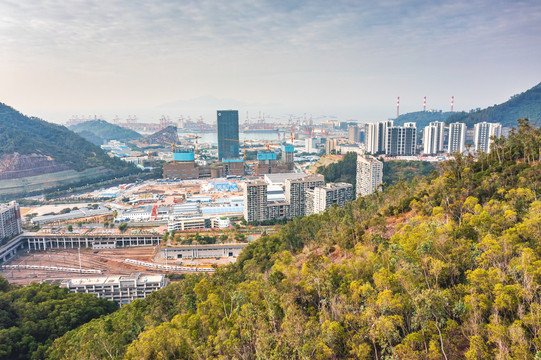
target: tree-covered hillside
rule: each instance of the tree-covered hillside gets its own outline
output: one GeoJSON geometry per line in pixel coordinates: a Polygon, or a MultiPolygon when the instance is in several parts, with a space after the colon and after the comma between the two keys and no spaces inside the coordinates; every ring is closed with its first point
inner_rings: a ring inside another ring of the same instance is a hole
{"type": "Polygon", "coordinates": [[[34,117],[28,117],[0,102],[0,155],[16,153],[23,154],[37,154],[50,156],[59,163],[67,165],[71,169],[79,171],[89,168],[101,166],[117,171],[137,171],[133,166],[122,161],[108,156],[104,151],[63,126],[52,124],[34,117]]]}
{"type": "MultiPolygon", "coordinates": [[[[385,160],[382,158],[379,160],[383,162],[383,182],[387,185],[395,184],[399,181],[408,181],[417,176],[424,176],[428,175],[433,171],[437,169],[437,165],[431,162],[419,161],[385,160]]],[[[346,182],[356,186],[356,166],[357,154],[353,152],[348,152],[340,161],[324,166],[317,167],[317,173],[324,175],[325,182],[346,182]]]]}
{"type": "Polygon", "coordinates": [[[446,119],[447,123],[461,122],[465,123],[469,127],[473,127],[474,124],[485,121],[488,122],[499,122],[505,127],[517,127],[517,119],[524,118],[529,118],[531,122],[541,123],[541,83],[520,94],[514,95],[507,101],[501,104],[492,106],[482,110],[478,109],[468,112],[462,112],[454,114],[446,119]]]}
{"type": "Polygon", "coordinates": [[[421,111],[417,112],[407,113],[399,116],[393,123],[397,126],[403,126],[407,122],[412,122],[416,123],[417,130],[419,131],[424,129],[424,127],[428,126],[430,122],[440,121],[441,122],[445,122],[450,115],[454,114],[453,112],[431,111],[421,111]]]}
{"type": "Polygon", "coordinates": [[[326,166],[321,166],[317,168],[317,173],[324,175],[325,182],[346,182],[352,184],[354,187],[356,183],[356,164],[357,154],[353,152],[347,152],[341,160],[335,163],[332,163],[326,166]]]}
{"type": "Polygon", "coordinates": [[[481,154],[478,159],[460,156],[441,165],[438,173],[408,182],[401,181],[383,191],[321,214],[295,219],[270,236],[264,236],[246,247],[236,263],[220,269],[214,275],[192,275],[153,294],[150,298],[130,304],[113,313],[90,322],[56,340],[46,353],[50,359],[367,359],[516,359],[536,360],[541,357],[541,131],[523,121],[517,132],[512,132],[507,140],[497,140],[490,154],[481,154]]]}
{"type": "Polygon", "coordinates": [[[121,127],[107,122],[103,120],[94,120],[90,121],[87,121],[70,127],[70,129],[94,144],[99,146],[111,140],[116,140],[124,142],[138,139],[142,137],[140,134],[132,130],[121,127]]]}
{"type": "Polygon", "coordinates": [[[111,313],[118,308],[116,303],[101,299],[89,294],[70,294],[67,290],[56,286],[44,284],[35,284],[20,288],[12,288],[4,278],[0,277],[0,359],[14,360],[19,359],[43,359],[47,348],[52,344],[53,340],[67,332],[100,316],[111,313]]]}

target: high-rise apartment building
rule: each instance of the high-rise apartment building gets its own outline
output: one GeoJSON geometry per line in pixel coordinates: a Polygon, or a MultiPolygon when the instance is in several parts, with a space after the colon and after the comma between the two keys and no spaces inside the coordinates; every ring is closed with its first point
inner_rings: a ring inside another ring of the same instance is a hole
{"type": "Polygon", "coordinates": [[[502,136],[502,125],[499,123],[492,123],[482,122],[474,125],[474,141],[475,151],[482,151],[486,153],[490,153],[490,146],[493,141],[492,137],[493,138],[498,138],[502,136]]]}
{"type": "Polygon", "coordinates": [[[323,186],[324,182],[324,176],[320,174],[314,174],[298,179],[287,179],[285,182],[285,196],[290,205],[290,217],[305,216],[306,214],[306,190],[313,189],[318,186],[323,186]]]}
{"type": "Polygon", "coordinates": [[[393,126],[394,122],[393,120],[387,120],[374,123],[370,123],[366,125],[365,136],[366,152],[372,154],[381,154],[385,153],[386,149],[387,139],[387,129],[393,126]]]}
{"type": "Polygon", "coordinates": [[[379,185],[383,182],[383,164],[371,155],[365,155],[365,156],[358,154],[357,157],[356,189],[357,197],[369,195],[377,190],[379,185]]]}
{"type": "Polygon", "coordinates": [[[294,161],[294,145],[283,145],[281,146],[282,154],[282,162],[286,164],[293,163],[294,161]]]}
{"type": "Polygon", "coordinates": [[[14,201],[6,204],[0,204],[0,239],[10,238],[19,234],[22,232],[22,220],[21,218],[19,204],[14,201]]]}
{"type": "Polygon", "coordinates": [[[217,110],[217,124],[218,146],[218,157],[221,162],[224,159],[234,159],[239,157],[239,125],[238,110],[217,110]]]}
{"type": "Polygon", "coordinates": [[[340,207],[344,206],[346,202],[353,199],[353,185],[348,183],[329,183],[323,186],[318,186],[311,190],[310,189],[306,190],[306,194],[307,204],[306,215],[318,213],[322,213],[336,204],[340,207]]]}
{"type": "Polygon", "coordinates": [[[447,152],[451,154],[456,152],[460,153],[464,152],[465,148],[466,132],[466,124],[457,122],[449,124],[449,128],[448,147],[447,152]]]}
{"type": "Polygon", "coordinates": [[[444,142],[444,122],[435,121],[437,122],[432,122],[424,128],[423,135],[423,150],[424,154],[430,155],[434,155],[445,151],[443,146],[444,142]]]}
{"type": "Polygon", "coordinates": [[[349,125],[348,128],[348,139],[349,143],[353,144],[361,142],[360,141],[360,127],[357,125],[349,125]]]}
{"type": "Polygon", "coordinates": [[[267,205],[267,184],[262,180],[254,181],[246,182],[243,193],[244,197],[244,217],[247,222],[258,221],[266,221],[268,216],[267,205]]]}
{"type": "Polygon", "coordinates": [[[385,154],[388,156],[410,156],[415,155],[416,151],[416,143],[417,139],[416,128],[414,123],[408,123],[407,126],[401,127],[397,126],[387,127],[387,134],[386,149],[385,154]]]}

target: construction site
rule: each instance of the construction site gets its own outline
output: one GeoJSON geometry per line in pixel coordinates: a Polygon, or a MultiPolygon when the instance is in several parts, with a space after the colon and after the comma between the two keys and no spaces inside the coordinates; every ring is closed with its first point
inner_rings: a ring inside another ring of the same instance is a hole
{"type": "MultiPolygon", "coordinates": [[[[138,247],[126,247],[119,249],[99,249],[77,248],[73,249],[51,248],[46,251],[19,252],[18,255],[0,268],[0,275],[7,279],[11,284],[25,285],[34,282],[59,282],[69,278],[123,275],[127,275],[135,273],[148,274],[189,273],[214,272],[213,264],[219,266],[233,262],[236,258],[184,258],[181,262],[177,257],[173,258],[156,246],[140,246],[138,247]]],[[[168,253],[173,255],[175,247],[168,253]]]]}

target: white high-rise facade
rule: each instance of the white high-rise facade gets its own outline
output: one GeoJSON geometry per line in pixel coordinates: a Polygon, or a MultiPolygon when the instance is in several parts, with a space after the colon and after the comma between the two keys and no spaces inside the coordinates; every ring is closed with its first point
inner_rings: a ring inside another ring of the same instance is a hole
{"type": "Polygon", "coordinates": [[[365,156],[357,155],[356,191],[357,197],[369,195],[377,190],[379,185],[383,182],[383,164],[372,156],[368,155],[365,156]]]}
{"type": "Polygon", "coordinates": [[[448,148],[447,152],[451,154],[456,152],[460,153],[464,152],[465,148],[466,130],[466,124],[457,122],[449,124],[449,131],[448,148]]]}
{"type": "Polygon", "coordinates": [[[483,122],[475,124],[474,129],[474,141],[475,151],[482,151],[486,153],[490,153],[490,146],[493,141],[492,137],[493,138],[497,138],[501,137],[502,133],[502,125],[499,123],[492,123],[483,122]]]}
{"type": "Polygon", "coordinates": [[[408,123],[403,127],[397,126],[387,127],[387,134],[386,149],[385,154],[389,156],[410,156],[415,155],[416,151],[417,134],[416,131],[417,131],[414,123],[408,123]]]}
{"type": "Polygon", "coordinates": [[[366,152],[372,154],[380,154],[385,153],[387,140],[387,129],[393,126],[394,122],[393,120],[387,120],[374,123],[370,123],[366,125],[365,140],[366,148],[366,152]]]}
{"type": "Polygon", "coordinates": [[[258,181],[246,182],[244,189],[244,216],[245,220],[249,222],[256,221],[263,221],[267,220],[267,184],[262,180],[256,180],[258,181]]]}
{"type": "Polygon", "coordinates": [[[444,144],[444,123],[436,121],[437,122],[432,122],[424,128],[423,135],[423,150],[424,154],[430,155],[434,155],[440,153],[444,151],[443,142],[444,144]]]}
{"type": "Polygon", "coordinates": [[[22,222],[20,212],[19,204],[14,201],[6,204],[0,204],[0,240],[18,235],[22,232],[22,222]]]}
{"type": "Polygon", "coordinates": [[[332,207],[335,204],[340,207],[344,206],[346,202],[353,199],[353,185],[348,183],[329,183],[325,185],[318,186],[313,189],[307,189],[306,192],[306,215],[321,213],[332,207]]]}

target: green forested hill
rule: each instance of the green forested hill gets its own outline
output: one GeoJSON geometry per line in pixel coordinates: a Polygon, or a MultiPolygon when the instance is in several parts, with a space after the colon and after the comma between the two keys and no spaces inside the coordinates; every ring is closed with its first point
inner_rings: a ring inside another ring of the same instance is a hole
{"type": "Polygon", "coordinates": [[[498,140],[490,155],[482,154],[477,158],[460,156],[444,163],[430,177],[399,182],[383,191],[321,214],[293,220],[272,235],[263,237],[246,247],[237,262],[210,275],[192,275],[155,293],[144,301],[137,301],[111,314],[90,322],[56,340],[46,354],[52,359],[335,359],[539,359],[541,355],[541,176],[540,150],[541,131],[524,122],[507,140],[498,140]]]}
{"type": "Polygon", "coordinates": [[[0,155],[16,153],[23,154],[37,154],[50,156],[59,163],[67,165],[71,169],[79,171],[89,168],[101,166],[117,171],[126,171],[134,168],[130,165],[118,159],[111,158],[101,149],[63,126],[52,124],[34,117],[27,117],[14,109],[0,102],[0,155]]]}
{"type": "MultiPolygon", "coordinates": [[[[394,184],[401,180],[408,181],[417,176],[424,176],[428,175],[437,168],[437,164],[431,162],[419,161],[386,160],[380,159],[383,163],[383,181],[386,186],[394,184]]],[[[324,175],[325,182],[346,182],[356,186],[356,168],[357,154],[353,152],[348,152],[340,161],[324,166],[317,167],[317,173],[324,175]]]]}
{"type": "Polygon", "coordinates": [[[87,121],[70,127],[70,130],[74,131],[89,141],[97,145],[101,145],[111,140],[116,140],[125,142],[138,139],[142,137],[140,134],[132,130],[121,127],[107,122],[103,120],[94,120],[90,121],[87,121]]]}
{"type": "Polygon", "coordinates": [[[0,277],[0,359],[14,360],[19,359],[43,359],[47,348],[52,343],[54,339],[94,318],[113,312],[118,306],[113,302],[97,298],[93,295],[85,294],[71,294],[65,289],[45,284],[34,284],[21,288],[12,289],[4,278],[0,277]]]}
{"type": "Polygon", "coordinates": [[[473,110],[467,113],[465,112],[456,113],[448,117],[446,123],[461,122],[465,123],[469,127],[473,127],[474,124],[485,121],[488,122],[499,122],[505,127],[517,127],[517,119],[524,118],[528,118],[531,122],[541,123],[541,83],[520,94],[514,95],[507,101],[501,104],[492,106],[482,110],[481,109],[473,110]]]}

